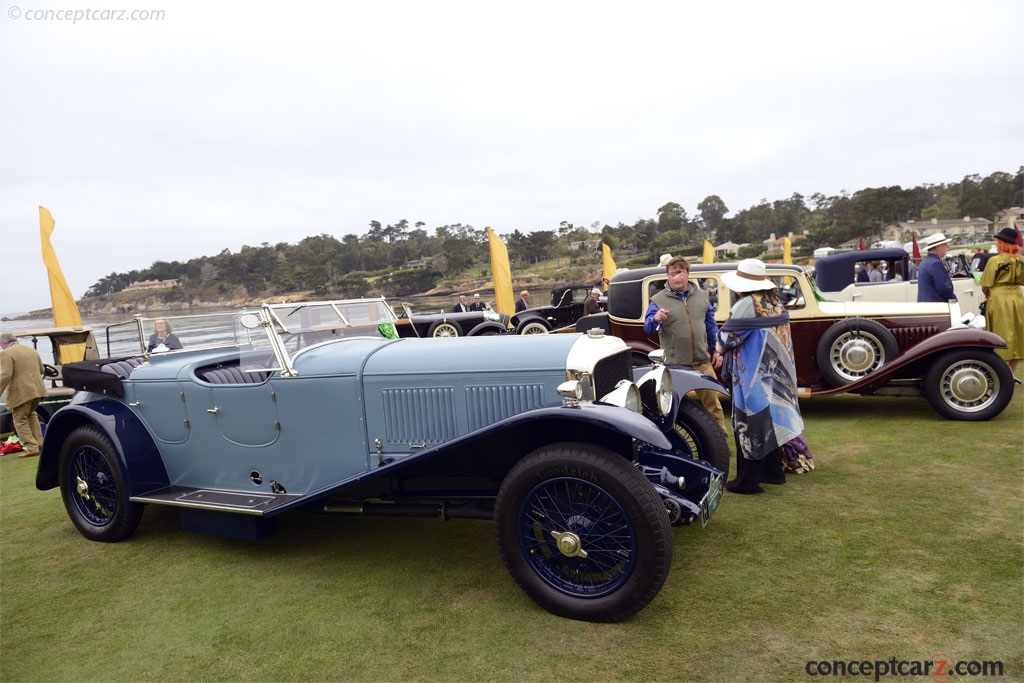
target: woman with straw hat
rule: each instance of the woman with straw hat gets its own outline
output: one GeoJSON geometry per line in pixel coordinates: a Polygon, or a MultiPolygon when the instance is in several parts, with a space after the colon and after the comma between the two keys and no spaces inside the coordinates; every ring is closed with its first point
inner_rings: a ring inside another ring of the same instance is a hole
{"type": "Polygon", "coordinates": [[[801,435],[803,424],[797,400],[796,376],[788,311],[784,308],[774,283],[766,277],[766,265],[758,259],[746,259],[739,262],[735,271],[723,273],[721,282],[739,297],[731,309],[731,315],[719,332],[718,347],[724,358],[722,380],[731,385],[732,415],[737,454],[737,476],[725,486],[731,493],[762,493],[761,482],[779,484],[786,482],[782,467],[782,446],[801,435]]]}

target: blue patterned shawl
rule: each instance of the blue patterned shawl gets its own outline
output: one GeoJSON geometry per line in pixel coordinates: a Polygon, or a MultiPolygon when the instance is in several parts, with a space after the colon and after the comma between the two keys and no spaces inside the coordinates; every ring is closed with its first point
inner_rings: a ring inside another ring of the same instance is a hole
{"type": "Polygon", "coordinates": [[[765,308],[769,304],[756,295],[751,295],[755,318],[731,318],[723,325],[718,339],[725,351],[722,375],[724,381],[732,385],[732,416],[738,444],[745,458],[755,460],[764,458],[785,443],[801,434],[803,427],[797,397],[797,387],[788,312],[780,307],[765,308]]]}

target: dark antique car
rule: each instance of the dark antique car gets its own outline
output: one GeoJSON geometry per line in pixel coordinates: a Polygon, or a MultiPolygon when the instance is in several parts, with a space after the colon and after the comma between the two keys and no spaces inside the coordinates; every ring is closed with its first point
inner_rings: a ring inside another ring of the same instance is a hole
{"type": "MultiPolygon", "coordinates": [[[[909,254],[901,248],[842,252],[818,259],[815,264],[815,282],[822,295],[831,301],[872,301],[917,302],[917,281],[908,279],[909,254]],[[872,261],[879,261],[886,278],[883,282],[855,282],[855,265],[872,261]]],[[[982,293],[963,254],[949,253],[944,261],[950,276],[961,312],[978,315],[982,293]]]]}
{"type": "Polygon", "coordinates": [[[513,315],[511,319],[512,329],[518,334],[524,335],[535,334],[543,334],[553,330],[573,325],[584,313],[584,304],[594,287],[593,285],[570,285],[552,289],[550,305],[532,307],[513,315]]]}
{"type": "Polygon", "coordinates": [[[509,316],[491,310],[462,312],[441,311],[435,314],[413,313],[409,305],[403,303],[404,319],[410,322],[409,326],[399,325],[400,336],[446,338],[468,336],[485,336],[509,332],[509,316]]]}
{"type": "Polygon", "coordinates": [[[588,621],[619,621],[637,612],[654,598],[669,575],[674,543],[671,526],[710,519],[720,501],[723,473],[694,456],[709,445],[703,430],[718,428],[706,413],[696,413],[684,393],[695,388],[722,389],[718,383],[695,373],[676,373],[660,365],[634,372],[625,342],[602,333],[529,336],[506,335],[449,340],[398,338],[381,300],[270,305],[235,317],[235,329],[220,334],[179,325],[185,349],[66,365],[65,380],[79,390],[71,404],[53,415],[41,454],[36,483],[41,491],[59,487],[69,518],[87,539],[106,542],[126,540],[140,524],[146,504],[178,507],[185,530],[256,539],[272,532],[278,516],[289,511],[493,520],[499,550],[513,578],[534,601],[555,614],[588,621]]]}
{"type": "MultiPolygon", "coordinates": [[[[91,328],[84,326],[68,326],[64,327],[37,328],[13,331],[21,344],[30,346],[38,351],[44,363],[47,396],[41,400],[36,412],[44,434],[47,424],[54,413],[60,408],[69,403],[74,393],[74,389],[64,386],[62,378],[62,367],[71,355],[73,360],[96,359],[100,358],[94,334],[91,328]]],[[[13,431],[13,421],[11,412],[0,397],[0,435],[13,431]]]]}
{"type": "MultiPolygon", "coordinates": [[[[821,299],[802,267],[767,263],[767,275],[777,282],[790,316],[800,397],[825,396],[845,392],[869,395],[924,396],[935,411],[947,419],[976,421],[990,419],[1000,414],[1012,398],[1014,379],[1008,365],[993,350],[1007,345],[994,333],[963,325],[957,303],[834,302],[821,299]]],[[[577,323],[577,329],[600,328],[624,339],[641,360],[658,345],[658,337],[645,334],[643,321],[651,296],[666,284],[665,269],[654,267],[619,272],[610,280],[609,313],[585,317],[577,323]]],[[[735,262],[691,265],[691,281],[703,286],[716,285],[720,294],[716,317],[720,324],[728,318],[732,297],[720,274],[736,267],[735,262]]]]}

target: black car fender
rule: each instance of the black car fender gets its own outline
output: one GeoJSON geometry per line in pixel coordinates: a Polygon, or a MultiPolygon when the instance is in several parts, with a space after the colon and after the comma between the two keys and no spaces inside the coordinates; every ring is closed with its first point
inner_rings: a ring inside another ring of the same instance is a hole
{"type": "Polygon", "coordinates": [[[471,329],[466,336],[476,336],[492,334],[504,334],[508,332],[508,328],[500,323],[495,321],[486,321],[481,323],[480,323],[471,329]]]}
{"type": "Polygon", "coordinates": [[[81,426],[93,425],[103,432],[117,453],[129,486],[128,494],[132,496],[146,493],[169,484],[169,479],[158,449],[151,435],[137,415],[121,402],[99,397],[94,401],[71,404],[57,411],[47,425],[47,436],[42,446],[36,479],[36,487],[40,490],[48,490],[59,486],[59,464],[62,445],[70,433],[81,426]]]}

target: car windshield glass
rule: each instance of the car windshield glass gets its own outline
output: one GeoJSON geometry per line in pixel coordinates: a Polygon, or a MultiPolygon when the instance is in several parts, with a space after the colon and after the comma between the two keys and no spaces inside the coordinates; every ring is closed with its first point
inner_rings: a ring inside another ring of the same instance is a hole
{"type": "Polygon", "coordinates": [[[264,334],[245,329],[239,322],[240,312],[223,312],[219,313],[178,316],[146,317],[139,316],[129,325],[123,323],[106,327],[106,343],[111,357],[145,353],[161,353],[239,345],[248,345],[265,349],[270,346],[264,334]]]}
{"type": "Polygon", "coordinates": [[[293,304],[275,304],[270,307],[284,331],[292,334],[307,331],[318,331],[366,327],[375,329],[379,322],[395,322],[398,318],[383,298],[377,299],[346,300],[293,304]]]}

